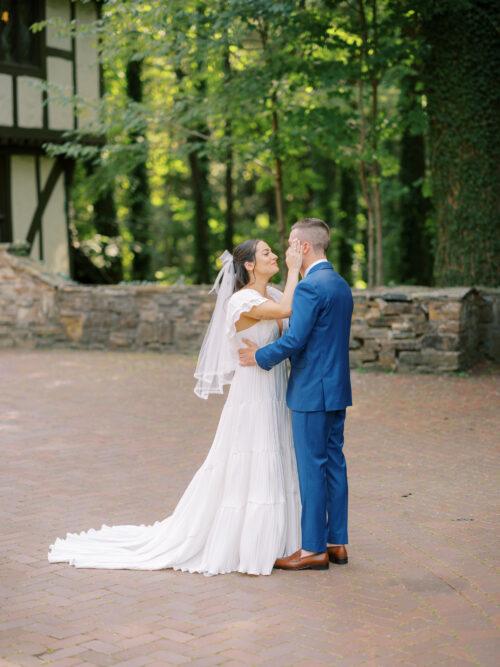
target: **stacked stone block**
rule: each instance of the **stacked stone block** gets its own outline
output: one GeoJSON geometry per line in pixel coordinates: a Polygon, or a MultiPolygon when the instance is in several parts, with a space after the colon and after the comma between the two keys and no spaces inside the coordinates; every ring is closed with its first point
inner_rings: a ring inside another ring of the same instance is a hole
{"type": "Polygon", "coordinates": [[[478,315],[482,296],[477,290],[470,288],[437,289],[417,287],[387,289],[354,291],[355,306],[352,324],[351,346],[351,364],[356,367],[376,368],[392,371],[410,371],[415,370],[423,372],[454,371],[471,366],[481,355],[480,343],[481,333],[477,325],[478,315]]]}

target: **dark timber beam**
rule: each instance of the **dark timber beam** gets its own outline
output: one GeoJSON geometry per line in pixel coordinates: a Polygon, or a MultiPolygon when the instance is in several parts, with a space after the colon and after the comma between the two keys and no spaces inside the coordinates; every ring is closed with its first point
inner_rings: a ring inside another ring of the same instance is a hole
{"type": "Polygon", "coordinates": [[[73,60],[73,54],[71,50],[60,49],[54,47],[50,47],[46,46],[46,55],[60,58],[68,60],[73,60]]]}
{"type": "Polygon", "coordinates": [[[41,226],[42,218],[49,200],[53,192],[58,179],[63,171],[62,161],[56,159],[47,179],[45,186],[41,192],[37,207],[34,213],[26,239],[31,249],[35,237],[41,226]]]}
{"type": "Polygon", "coordinates": [[[0,152],[0,242],[13,242],[12,224],[11,203],[11,189],[10,185],[11,179],[10,155],[0,152]]]}

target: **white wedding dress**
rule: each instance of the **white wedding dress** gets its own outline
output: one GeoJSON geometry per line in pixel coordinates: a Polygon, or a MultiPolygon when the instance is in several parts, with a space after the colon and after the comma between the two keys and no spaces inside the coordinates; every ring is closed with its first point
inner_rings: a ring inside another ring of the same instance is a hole
{"type": "MultiPolygon", "coordinates": [[[[166,568],[214,575],[236,571],[255,575],[271,573],[276,558],[291,554],[300,547],[300,499],[289,412],[285,402],[287,375],[285,364],[279,364],[270,371],[255,367],[237,366],[212,444],[206,459],[194,476],[171,515],[151,525],[103,525],[101,529],[78,533],[68,533],[65,539],[57,539],[50,547],[48,558],[51,563],[66,562],[78,568],[129,569],[152,570],[166,568]]],[[[263,320],[237,334],[235,324],[242,313],[266,300],[253,289],[243,289],[231,296],[227,306],[226,332],[236,352],[243,337],[252,340],[260,347],[280,336],[277,321],[263,320]]]]}

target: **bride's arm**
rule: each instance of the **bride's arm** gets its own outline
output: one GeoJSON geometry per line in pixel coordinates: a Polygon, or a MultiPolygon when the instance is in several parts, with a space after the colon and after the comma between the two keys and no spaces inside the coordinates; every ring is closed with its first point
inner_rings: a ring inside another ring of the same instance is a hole
{"type": "Polygon", "coordinates": [[[255,306],[244,315],[256,320],[282,319],[290,316],[293,297],[294,292],[298,282],[299,272],[298,270],[288,271],[287,280],[281,301],[277,302],[270,299],[258,306],[255,306]]]}
{"type": "Polygon", "coordinates": [[[257,320],[282,319],[290,316],[292,309],[292,302],[295,289],[298,283],[299,276],[299,272],[302,262],[302,253],[299,240],[292,244],[288,249],[286,255],[286,261],[288,269],[287,279],[282,298],[279,303],[270,299],[246,312],[245,316],[257,320]]]}

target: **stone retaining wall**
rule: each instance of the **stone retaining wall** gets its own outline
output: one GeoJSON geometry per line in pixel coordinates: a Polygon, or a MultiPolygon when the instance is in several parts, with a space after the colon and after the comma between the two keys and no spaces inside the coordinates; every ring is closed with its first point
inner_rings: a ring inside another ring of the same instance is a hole
{"type": "MultiPolygon", "coordinates": [[[[7,245],[0,245],[0,346],[45,347],[80,347],[100,349],[119,349],[197,352],[210,317],[214,301],[206,286],[174,286],[138,285],[88,286],[75,283],[44,272],[36,262],[9,254],[7,245]]],[[[467,288],[438,289],[398,287],[373,290],[353,290],[355,307],[352,324],[351,351],[351,366],[398,371],[442,372],[466,369],[483,356],[500,362],[500,290],[467,288]]]]}
{"type": "Polygon", "coordinates": [[[367,291],[354,290],[355,307],[352,324],[351,349],[351,364],[357,367],[362,366],[397,371],[417,370],[422,372],[453,371],[467,368],[483,357],[500,360],[500,290],[482,290],[461,287],[442,289],[415,287],[399,287],[389,290],[385,288],[367,291]]]}
{"type": "Polygon", "coordinates": [[[197,350],[210,316],[214,301],[205,286],[113,285],[92,286],[79,284],[42,271],[39,264],[23,257],[8,254],[6,244],[0,245],[0,346],[47,347],[51,346],[80,347],[100,349],[142,349],[190,352],[197,350]]]}

